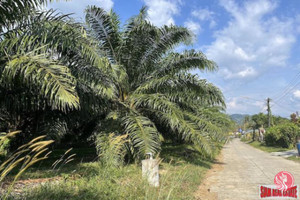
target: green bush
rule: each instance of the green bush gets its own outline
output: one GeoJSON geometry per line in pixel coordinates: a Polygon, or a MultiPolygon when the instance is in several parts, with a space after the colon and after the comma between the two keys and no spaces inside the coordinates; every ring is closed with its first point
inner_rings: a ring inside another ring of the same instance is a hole
{"type": "Polygon", "coordinates": [[[244,142],[251,141],[252,139],[253,134],[251,133],[252,134],[248,134],[250,133],[246,134],[242,136],[241,137],[241,141],[244,142]]]}
{"type": "Polygon", "coordinates": [[[110,133],[109,135],[104,134],[100,134],[96,136],[96,147],[100,162],[105,165],[117,167],[123,164],[124,157],[126,152],[125,151],[125,143],[129,140],[126,140],[127,136],[128,135],[115,135],[114,133],[110,133]]]}
{"type": "Polygon", "coordinates": [[[297,136],[300,136],[300,128],[294,124],[292,123],[287,123],[275,126],[274,126],[270,128],[266,131],[265,137],[265,141],[267,146],[277,146],[285,148],[289,148],[294,145],[296,144],[296,140],[297,136]]]}

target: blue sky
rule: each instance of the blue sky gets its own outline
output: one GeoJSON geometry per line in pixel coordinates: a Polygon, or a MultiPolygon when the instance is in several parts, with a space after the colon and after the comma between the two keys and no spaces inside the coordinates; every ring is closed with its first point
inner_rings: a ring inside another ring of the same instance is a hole
{"type": "Polygon", "coordinates": [[[260,112],[266,112],[266,98],[270,96],[273,114],[287,117],[293,112],[300,111],[300,0],[185,0],[73,0],[68,2],[63,1],[51,3],[48,7],[64,13],[74,13],[73,17],[80,22],[84,20],[84,9],[89,5],[96,5],[107,10],[113,8],[119,15],[123,23],[130,17],[138,13],[140,8],[144,5],[148,6],[148,19],[154,24],[158,26],[173,24],[188,27],[195,35],[194,44],[188,47],[180,46],[175,50],[180,51],[186,48],[193,48],[205,53],[209,59],[213,60],[219,65],[219,71],[212,73],[203,73],[196,70],[192,73],[198,73],[200,78],[205,78],[222,89],[227,102],[227,113],[231,114],[236,113],[254,114],[260,112]]]}

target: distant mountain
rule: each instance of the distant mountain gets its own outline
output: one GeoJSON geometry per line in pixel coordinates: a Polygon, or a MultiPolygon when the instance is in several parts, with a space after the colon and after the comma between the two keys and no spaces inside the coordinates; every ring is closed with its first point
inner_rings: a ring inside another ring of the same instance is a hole
{"type": "Polygon", "coordinates": [[[242,125],[243,123],[243,121],[246,116],[251,116],[247,114],[233,114],[229,116],[231,117],[230,118],[234,121],[239,125],[242,125]]]}

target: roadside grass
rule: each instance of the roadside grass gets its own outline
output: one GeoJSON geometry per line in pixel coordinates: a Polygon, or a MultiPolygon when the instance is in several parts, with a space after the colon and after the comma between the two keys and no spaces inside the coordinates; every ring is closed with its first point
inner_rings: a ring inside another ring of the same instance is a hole
{"type": "MultiPolygon", "coordinates": [[[[212,165],[213,159],[205,159],[190,146],[186,145],[180,145],[164,144],[160,157],[163,159],[160,165],[160,186],[156,188],[149,186],[146,181],[142,179],[141,165],[139,163],[126,165],[124,167],[116,168],[103,166],[98,162],[86,162],[88,163],[79,162],[63,166],[60,173],[56,174],[47,170],[45,164],[37,170],[33,168],[29,173],[25,173],[25,178],[35,178],[57,176],[61,177],[59,181],[55,183],[48,182],[34,188],[26,188],[21,197],[23,199],[41,199],[45,200],[66,199],[78,200],[89,199],[104,199],[102,200],[120,199],[194,199],[194,194],[204,177],[206,172],[212,165]]],[[[16,196],[10,198],[15,200],[16,196]]]]}
{"type": "Polygon", "coordinates": [[[284,148],[280,147],[266,146],[265,144],[258,141],[252,141],[248,142],[245,142],[248,144],[263,151],[271,153],[272,152],[282,152],[292,149],[290,148],[284,148]]]}
{"type": "Polygon", "coordinates": [[[298,156],[291,156],[286,159],[291,160],[296,162],[299,162],[300,164],[300,157],[298,156]]]}

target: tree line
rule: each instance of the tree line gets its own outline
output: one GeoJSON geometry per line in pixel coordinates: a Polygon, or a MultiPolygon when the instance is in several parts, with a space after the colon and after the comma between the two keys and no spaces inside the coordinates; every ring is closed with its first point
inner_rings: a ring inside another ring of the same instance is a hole
{"type": "Polygon", "coordinates": [[[293,148],[296,144],[300,138],[300,126],[299,119],[296,113],[292,113],[290,116],[290,119],[278,116],[272,115],[270,119],[270,127],[268,126],[269,122],[269,116],[263,113],[259,113],[254,115],[245,117],[242,126],[246,129],[252,129],[253,131],[251,140],[259,140],[264,143],[268,146],[274,146],[286,148],[293,148]],[[256,130],[261,130],[266,129],[263,135],[259,134],[256,130]]]}

